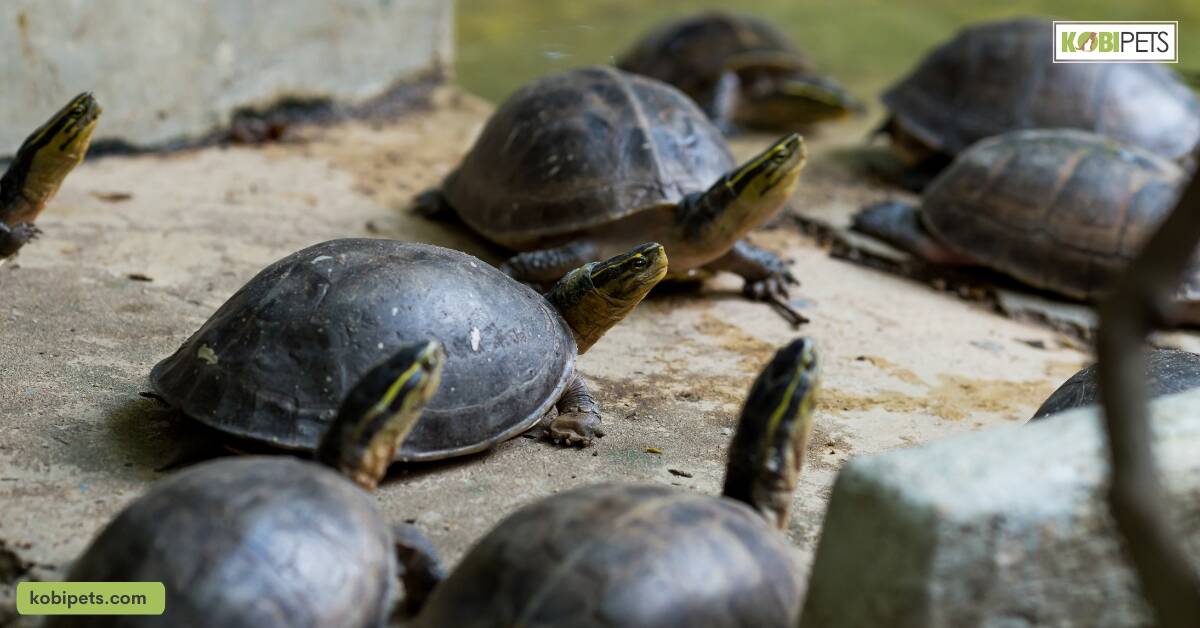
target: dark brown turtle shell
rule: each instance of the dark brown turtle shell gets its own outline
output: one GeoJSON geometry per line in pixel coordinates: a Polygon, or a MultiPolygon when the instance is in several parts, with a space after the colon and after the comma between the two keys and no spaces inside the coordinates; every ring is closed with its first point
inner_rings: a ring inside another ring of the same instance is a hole
{"type": "Polygon", "coordinates": [[[687,194],[703,191],[736,165],[721,133],[686,95],[669,85],[608,67],[594,66],[566,71],[537,80],[514,93],[495,111],[459,168],[447,178],[443,190],[446,200],[471,228],[499,243],[518,250],[557,242],[642,210],[678,203],[687,194]]]}
{"type": "Polygon", "coordinates": [[[440,388],[395,456],[397,460],[428,460],[481,451],[531,428],[555,404],[573,374],[577,351],[573,335],[555,309],[539,294],[471,255],[435,246],[381,239],[343,239],[320,243],[283,258],[263,270],[235,294],[171,356],[154,366],[150,381],[160,396],[185,414],[222,432],[286,448],[313,450],[331,422],[350,387],[405,342],[439,340],[446,353],[440,388]]]}
{"type": "Polygon", "coordinates": [[[1077,64],[1052,63],[1054,41],[1051,21],[1025,18],[981,24],[966,29],[929,54],[912,73],[884,93],[882,100],[903,130],[934,150],[955,155],[978,140],[1014,130],[1038,128],[1076,128],[1097,132],[1177,160],[1189,156],[1200,141],[1200,101],[1170,70],[1160,64],[1077,64]]]}
{"type": "Polygon", "coordinates": [[[796,556],[788,540],[765,523],[763,517],[739,501],[700,495],[670,487],[599,484],[572,490],[527,506],[507,518],[472,549],[449,578],[435,590],[418,617],[417,628],[452,626],[478,628],[570,626],[574,628],[730,628],[748,626],[769,628],[794,626],[800,609],[802,582],[796,556]]]}
{"type": "Polygon", "coordinates": [[[710,11],[662,25],[637,42],[617,63],[621,69],[657,79],[674,85],[700,103],[709,102],[723,74],[732,69],[731,62],[755,58],[771,64],[773,69],[786,69],[804,73],[816,71],[810,61],[794,46],[786,35],[770,24],[753,16],[723,11],[710,11]]]}
{"type": "Polygon", "coordinates": [[[981,141],[962,154],[927,187],[920,211],[925,228],[947,248],[982,265],[1004,272],[1029,285],[1082,300],[1103,294],[1113,274],[1126,266],[1155,227],[1170,211],[1183,183],[1183,171],[1177,164],[1154,154],[1098,135],[1072,129],[1016,131],[981,141]]]}
{"type": "MultiPolygon", "coordinates": [[[[1157,349],[1149,352],[1146,374],[1149,393],[1153,398],[1182,392],[1200,387],[1200,355],[1186,351],[1174,349],[1157,349]]],[[[1091,365],[1079,371],[1065,382],[1048,397],[1031,419],[1039,419],[1068,410],[1100,403],[1097,365],[1091,365]]]]}
{"type": "Polygon", "coordinates": [[[161,481],[127,507],[102,530],[72,567],[67,578],[72,581],[162,581],[167,595],[164,616],[65,616],[52,618],[46,626],[210,626],[257,628],[263,626],[309,626],[382,627],[388,618],[397,589],[392,533],[375,508],[374,499],[342,476],[322,466],[284,457],[236,457],[203,463],[161,481]]]}

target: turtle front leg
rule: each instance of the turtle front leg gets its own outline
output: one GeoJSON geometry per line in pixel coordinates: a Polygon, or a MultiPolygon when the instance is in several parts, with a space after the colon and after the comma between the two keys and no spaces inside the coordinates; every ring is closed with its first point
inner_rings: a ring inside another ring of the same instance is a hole
{"type": "Polygon", "coordinates": [[[770,303],[790,323],[795,327],[809,320],[788,304],[789,291],[787,286],[800,284],[784,263],[776,254],[751,244],[744,240],[739,240],[728,253],[704,267],[716,271],[727,271],[740,275],[746,281],[742,292],[749,298],[770,303]]]}
{"type": "Polygon", "coordinates": [[[549,284],[557,281],[570,271],[588,262],[595,260],[599,250],[591,240],[576,240],[559,247],[525,252],[513,256],[500,266],[501,271],[522,282],[538,284],[549,284]]]}
{"type": "Polygon", "coordinates": [[[599,408],[582,378],[576,375],[556,404],[559,414],[551,421],[548,431],[549,438],[560,445],[589,446],[594,439],[604,436],[599,408]]]}
{"type": "Polygon", "coordinates": [[[11,227],[0,221],[0,259],[11,257],[21,248],[41,234],[41,230],[32,223],[20,223],[11,227]]]}

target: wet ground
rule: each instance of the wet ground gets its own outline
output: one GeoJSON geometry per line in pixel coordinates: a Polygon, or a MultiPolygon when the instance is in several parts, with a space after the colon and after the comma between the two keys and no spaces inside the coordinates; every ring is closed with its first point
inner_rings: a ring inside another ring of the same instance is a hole
{"type": "MultiPolygon", "coordinates": [[[[497,262],[500,253],[468,233],[407,214],[409,198],[437,181],[455,164],[491,108],[486,103],[449,88],[436,92],[435,107],[388,123],[348,122],[329,127],[288,130],[281,142],[258,146],[211,147],[168,155],[109,157],[83,164],[39,222],[46,235],[0,270],[0,370],[8,383],[0,392],[0,591],[19,577],[57,578],[100,526],[163,473],[196,436],[187,423],[144,394],[151,365],[170,353],[235,290],[268,263],[308,244],[339,236],[376,236],[425,241],[460,248],[497,262]]],[[[452,462],[396,469],[377,495],[388,518],[415,521],[451,561],[510,510],[547,494],[599,480],[655,482],[711,494],[720,489],[726,447],[742,396],[768,355],[797,334],[767,307],[739,298],[740,279],[722,275],[698,290],[654,295],[579,361],[603,406],[608,435],[588,449],[566,449],[521,437],[486,454],[452,462]]],[[[987,304],[967,301],[917,282],[833,258],[788,215],[752,239],[795,260],[796,302],[813,321],[800,331],[816,338],[824,359],[824,391],[789,534],[806,560],[811,560],[830,485],[847,458],[1029,418],[1045,396],[1087,360],[1075,338],[997,315],[987,304]]],[[[855,206],[893,193],[857,174],[844,148],[868,132],[867,119],[813,137],[813,158],[794,203],[803,211],[855,206]]],[[[754,151],[761,139],[740,140],[739,152],[754,151]]]]}

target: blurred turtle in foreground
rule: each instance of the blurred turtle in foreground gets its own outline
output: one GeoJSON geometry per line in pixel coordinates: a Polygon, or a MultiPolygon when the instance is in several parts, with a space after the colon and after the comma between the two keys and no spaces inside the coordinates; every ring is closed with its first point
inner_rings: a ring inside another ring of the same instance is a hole
{"type": "MultiPolygon", "coordinates": [[[[1200,387],[1200,355],[1186,351],[1174,349],[1156,349],[1148,353],[1148,368],[1146,374],[1149,395],[1153,398],[1182,392],[1200,387]]],[[[1030,420],[1036,420],[1068,410],[1100,403],[1100,397],[1097,365],[1093,364],[1081,370],[1067,380],[1046,399],[1030,420]]]]}
{"type": "MultiPolygon", "coordinates": [[[[575,489],[533,503],[510,515],[470,550],[452,574],[428,593],[416,591],[416,599],[428,599],[414,618],[411,627],[523,628],[660,628],[670,626],[697,628],[792,628],[799,617],[804,571],[792,546],[783,533],[809,439],[818,376],[816,354],[811,340],[799,339],[779,351],[758,376],[747,398],[730,448],[723,497],[712,497],[663,485],[598,484],[575,489]]],[[[423,564],[437,564],[431,556],[423,564]]]]}
{"type": "MultiPolygon", "coordinates": [[[[126,507],[102,530],[68,572],[69,581],[162,582],[166,590],[165,613],[160,616],[58,616],[49,618],[48,627],[219,626],[229,628],[275,626],[374,628],[384,626],[397,599],[398,579],[403,579],[406,592],[423,590],[422,580],[437,580],[439,567],[419,560],[430,552],[426,539],[407,526],[390,527],[378,512],[374,498],[362,489],[373,489],[386,472],[395,451],[416,423],[424,406],[437,390],[444,354],[436,341],[403,346],[393,357],[368,372],[349,394],[316,451],[316,463],[283,456],[247,456],[210,461],[167,477],[126,507]]],[[[405,603],[419,602],[406,594],[405,603]]]]}

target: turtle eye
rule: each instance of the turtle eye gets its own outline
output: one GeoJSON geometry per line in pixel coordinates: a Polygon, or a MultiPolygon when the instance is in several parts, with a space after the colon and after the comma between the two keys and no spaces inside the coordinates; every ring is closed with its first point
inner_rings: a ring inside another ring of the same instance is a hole
{"type": "Polygon", "coordinates": [[[643,257],[639,256],[632,260],[632,265],[635,270],[640,270],[645,269],[648,265],[648,261],[643,257]]]}

